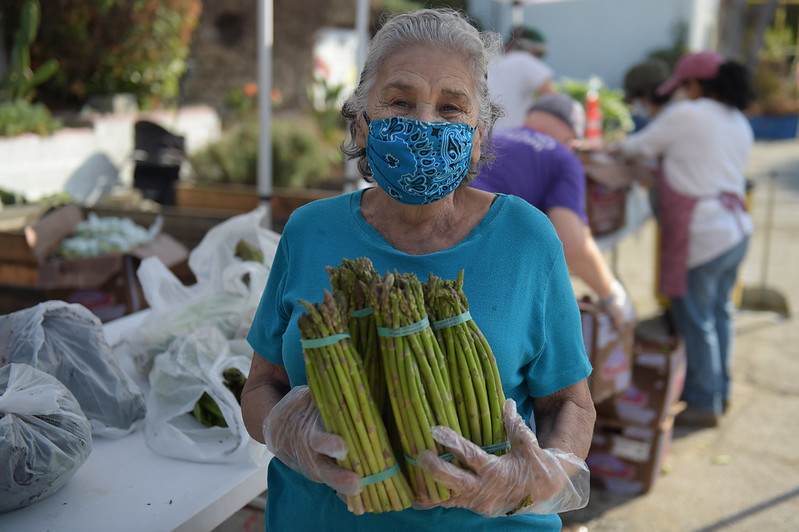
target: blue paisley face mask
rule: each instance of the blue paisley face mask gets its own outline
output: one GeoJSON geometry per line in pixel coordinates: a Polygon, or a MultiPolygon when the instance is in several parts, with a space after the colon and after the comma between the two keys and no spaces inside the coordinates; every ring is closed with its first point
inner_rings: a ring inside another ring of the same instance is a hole
{"type": "Polygon", "coordinates": [[[469,169],[471,157],[474,129],[466,124],[445,122],[423,122],[402,117],[373,120],[369,125],[369,134],[367,142],[367,155],[369,166],[376,181],[383,190],[402,203],[417,205],[428,204],[443,198],[453,192],[459,185],[469,169]]]}

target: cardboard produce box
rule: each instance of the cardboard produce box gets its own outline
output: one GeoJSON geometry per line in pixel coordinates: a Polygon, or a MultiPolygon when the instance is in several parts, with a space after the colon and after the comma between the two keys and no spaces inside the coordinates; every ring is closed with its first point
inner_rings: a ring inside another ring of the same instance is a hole
{"type": "Polygon", "coordinates": [[[50,299],[57,299],[84,304],[104,321],[137,311],[145,306],[135,271],[140,260],[155,255],[167,266],[174,269],[179,268],[188,260],[188,249],[169,235],[160,233],[153,240],[124,253],[115,253],[87,258],[65,259],[53,257],[62,240],[72,234],[83,219],[83,213],[77,205],[66,205],[50,211],[18,228],[0,231],[0,283],[8,288],[0,304],[0,311],[7,313],[50,299]]]}
{"type": "Polygon", "coordinates": [[[650,491],[659,478],[665,460],[668,455],[672,441],[674,416],[680,411],[682,405],[678,404],[673,407],[664,423],[656,427],[639,425],[601,417],[597,417],[591,446],[586,460],[591,476],[591,483],[608,491],[625,495],[639,495],[650,491]]]}
{"type": "Polygon", "coordinates": [[[646,322],[642,322],[636,329],[634,337],[632,369],[632,377],[629,387],[622,395],[602,402],[596,405],[598,415],[619,420],[650,426],[661,426],[666,420],[673,405],[679,401],[685,379],[686,365],[684,347],[680,338],[669,334],[659,337],[650,336],[641,331],[646,328],[646,322]]]}
{"type": "Polygon", "coordinates": [[[583,300],[578,302],[581,314],[583,335],[586,352],[593,366],[593,371],[589,379],[589,387],[594,402],[599,403],[624,393],[630,385],[632,372],[633,326],[630,325],[621,330],[615,327],[609,314],[603,311],[596,305],[588,301],[583,300]]]}
{"type": "Polygon", "coordinates": [[[617,159],[603,152],[587,151],[578,151],[586,176],[586,205],[588,221],[592,234],[597,235],[602,235],[622,229],[626,223],[626,205],[627,194],[633,181],[647,185],[654,182],[654,170],[646,166],[617,159]]]}

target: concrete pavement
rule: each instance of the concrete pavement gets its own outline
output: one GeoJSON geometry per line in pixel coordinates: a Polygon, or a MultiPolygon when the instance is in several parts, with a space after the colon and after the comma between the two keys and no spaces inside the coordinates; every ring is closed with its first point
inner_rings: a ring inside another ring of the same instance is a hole
{"type": "MultiPolygon", "coordinates": [[[[646,494],[631,498],[594,489],[588,508],[563,515],[566,530],[586,529],[591,532],[750,531],[799,531],[799,328],[796,315],[799,310],[799,140],[757,143],[747,173],[756,182],[752,194],[752,212],[756,230],[740,277],[743,287],[768,286],[786,297],[793,316],[785,320],[772,313],[739,311],[736,317],[736,338],[733,368],[734,382],[731,408],[718,428],[695,430],[675,428],[669,455],[657,484],[646,494]],[[769,260],[765,261],[770,173],[776,172],[773,216],[769,260]]],[[[654,222],[648,222],[638,235],[627,238],[618,248],[616,262],[619,276],[627,286],[643,319],[659,311],[653,294],[654,222]]]]}

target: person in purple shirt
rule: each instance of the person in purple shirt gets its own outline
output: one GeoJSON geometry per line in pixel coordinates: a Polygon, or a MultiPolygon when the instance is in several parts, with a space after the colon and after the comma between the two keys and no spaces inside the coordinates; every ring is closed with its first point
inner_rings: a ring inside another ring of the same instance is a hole
{"type": "Polygon", "coordinates": [[[601,307],[605,308],[619,327],[634,320],[635,312],[627,293],[609,268],[590,231],[586,210],[586,178],[581,162],[571,148],[584,134],[585,114],[581,105],[565,94],[555,93],[542,96],[531,108],[522,127],[494,132],[492,141],[495,159],[484,166],[471,185],[477,189],[520,197],[546,214],[560,237],[569,269],[596,293],[601,307]]]}

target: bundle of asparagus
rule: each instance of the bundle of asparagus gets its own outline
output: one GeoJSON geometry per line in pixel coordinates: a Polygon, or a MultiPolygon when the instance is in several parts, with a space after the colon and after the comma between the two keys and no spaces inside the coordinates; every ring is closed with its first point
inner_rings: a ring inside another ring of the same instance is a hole
{"type": "Polygon", "coordinates": [[[379,412],[383,412],[386,388],[384,380],[374,314],[367,297],[370,284],[380,277],[369,258],[362,257],[353,260],[345,258],[339,266],[335,267],[328,266],[326,269],[330,277],[330,282],[334,297],[347,317],[348,327],[355,350],[361,355],[364,371],[379,412]]]}
{"type": "Polygon", "coordinates": [[[346,497],[349,511],[359,515],[367,512],[378,513],[409,508],[413,499],[413,494],[397,463],[386,429],[375,404],[358,354],[353,347],[338,307],[331,293],[326,290],[321,304],[300,301],[306,310],[299,319],[298,323],[303,341],[303,351],[309,390],[327,430],[343,437],[348,447],[348,455],[337,463],[342,467],[361,475],[364,488],[360,495],[346,497]]]}
{"type": "Polygon", "coordinates": [[[396,272],[387,274],[372,284],[371,303],[376,319],[389,401],[402,450],[406,456],[405,470],[417,496],[425,501],[436,502],[447,500],[450,496],[449,489],[438,483],[424,470],[416,465],[415,460],[422,451],[429,450],[442,454],[447,451],[432,438],[431,425],[445,425],[460,433],[458,418],[453,401],[450,376],[444,356],[429,325],[425,308],[423,287],[414,274],[396,272]]]}
{"type": "Polygon", "coordinates": [[[462,436],[483,447],[486,451],[500,454],[505,453],[508,445],[502,414],[505,398],[495,358],[489,344],[468,312],[469,308],[463,289],[463,270],[455,280],[444,280],[431,274],[424,287],[427,309],[436,338],[447,362],[452,381],[452,389],[462,436]]]}

